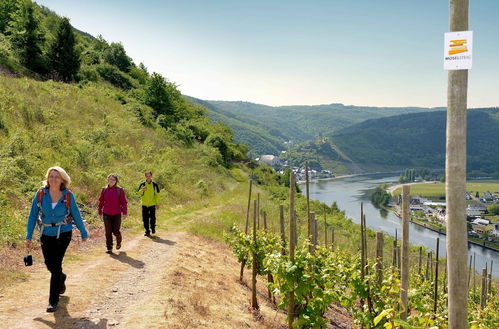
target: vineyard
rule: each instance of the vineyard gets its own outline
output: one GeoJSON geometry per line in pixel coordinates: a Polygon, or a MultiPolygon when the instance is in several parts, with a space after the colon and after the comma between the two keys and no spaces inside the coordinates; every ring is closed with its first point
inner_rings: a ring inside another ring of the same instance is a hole
{"type": "MultiPolygon", "coordinates": [[[[357,231],[358,239],[353,239],[338,225],[335,233],[335,223],[331,218],[336,210],[324,204],[314,204],[317,212],[311,212],[308,199],[306,221],[297,221],[294,178],[291,173],[288,204],[279,206],[279,221],[272,221],[267,218],[267,211],[260,210],[260,197],[251,204],[251,184],[244,230],[234,225],[224,236],[241,265],[240,278],[242,282],[244,269],[251,270],[253,295],[251,304],[254,309],[259,309],[255,282],[261,278],[268,283],[268,301],[275,304],[282,312],[287,312],[289,328],[328,328],[329,319],[325,315],[332,305],[340,306],[350,313],[357,328],[448,328],[447,317],[447,274],[445,261],[419,247],[411,247],[411,252],[406,254],[411,265],[407,273],[407,284],[403,285],[403,253],[397,240],[386,242],[382,233],[374,233],[365,228],[365,218],[357,231]],[[352,249],[352,241],[358,244],[352,249]],[[285,220],[284,212],[290,215],[285,220]],[[392,243],[392,249],[385,248],[392,243]]],[[[470,258],[470,269],[468,277],[468,301],[468,323],[470,328],[496,328],[499,321],[499,299],[490,274],[491,270],[485,268],[481,278],[475,279],[476,273],[472,274],[470,258]]]]}

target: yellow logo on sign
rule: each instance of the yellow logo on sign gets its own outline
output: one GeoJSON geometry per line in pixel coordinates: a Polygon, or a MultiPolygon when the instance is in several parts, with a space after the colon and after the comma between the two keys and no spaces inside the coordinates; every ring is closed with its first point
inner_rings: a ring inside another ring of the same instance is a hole
{"type": "Polygon", "coordinates": [[[460,39],[458,40],[450,40],[450,46],[449,55],[453,55],[465,52],[469,51],[468,50],[466,45],[467,41],[466,39],[460,39]]]}

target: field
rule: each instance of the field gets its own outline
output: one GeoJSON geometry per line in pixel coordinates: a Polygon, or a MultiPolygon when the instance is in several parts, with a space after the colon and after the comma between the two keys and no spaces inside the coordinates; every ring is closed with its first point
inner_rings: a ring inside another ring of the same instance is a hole
{"type": "MultiPolygon", "coordinates": [[[[438,183],[431,183],[411,184],[411,195],[418,195],[422,197],[429,198],[433,200],[445,200],[445,183],[436,182],[438,183]]],[[[489,192],[499,194],[499,182],[495,181],[471,181],[467,183],[466,191],[470,192],[474,197],[477,191],[482,196],[484,192],[489,192]]],[[[394,190],[392,194],[396,196],[400,195],[401,191],[401,187],[399,186],[394,190]]]]}

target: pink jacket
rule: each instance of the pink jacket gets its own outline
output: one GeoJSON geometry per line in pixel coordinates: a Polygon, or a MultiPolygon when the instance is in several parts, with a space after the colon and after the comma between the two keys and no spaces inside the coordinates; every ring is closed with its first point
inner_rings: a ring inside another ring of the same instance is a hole
{"type": "Polygon", "coordinates": [[[105,214],[108,215],[118,215],[122,213],[127,216],[127,201],[124,189],[116,185],[112,187],[103,187],[99,198],[99,202],[98,211],[99,215],[105,214]],[[118,188],[120,189],[119,198],[118,197],[118,188]]]}

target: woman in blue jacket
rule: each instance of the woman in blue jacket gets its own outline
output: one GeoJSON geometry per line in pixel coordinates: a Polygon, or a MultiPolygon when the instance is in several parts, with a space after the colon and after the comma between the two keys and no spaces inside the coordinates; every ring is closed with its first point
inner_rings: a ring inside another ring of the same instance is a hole
{"type": "Polygon", "coordinates": [[[66,288],[65,285],[66,275],[62,271],[62,264],[63,258],[72,236],[73,222],[75,223],[81,234],[82,241],[87,241],[88,234],[74,197],[73,193],[68,190],[71,180],[69,176],[63,168],[56,166],[48,169],[46,175],[43,187],[36,193],[32,203],[31,210],[28,218],[26,240],[26,247],[30,248],[34,228],[37,224],[41,232],[40,238],[42,251],[47,268],[51,273],[49,304],[47,308],[47,312],[56,312],[59,300],[59,295],[64,293],[66,288]]]}

